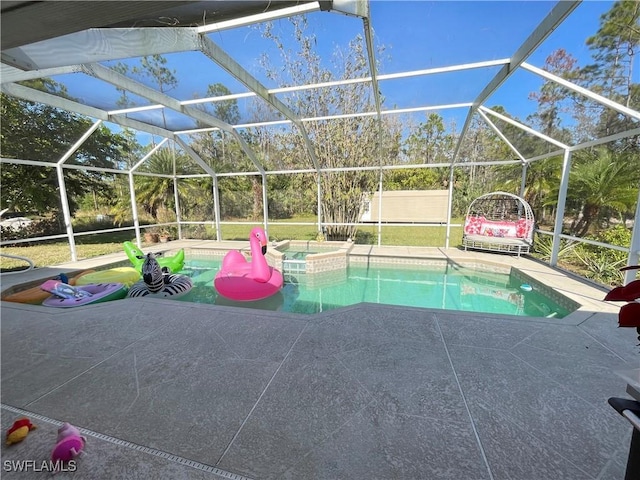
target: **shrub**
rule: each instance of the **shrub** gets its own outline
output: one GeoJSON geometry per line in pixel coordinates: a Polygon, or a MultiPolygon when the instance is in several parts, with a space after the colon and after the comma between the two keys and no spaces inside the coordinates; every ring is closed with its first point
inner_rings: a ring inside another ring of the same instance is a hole
{"type": "MultiPolygon", "coordinates": [[[[548,262],[551,258],[553,243],[553,237],[549,235],[543,235],[537,234],[535,238],[534,249],[533,251],[536,257],[548,262]]],[[[575,257],[575,252],[577,245],[577,241],[561,239],[560,244],[560,248],[558,254],[558,261],[569,261],[575,257]]]]}
{"type": "MultiPolygon", "coordinates": [[[[628,256],[627,252],[615,250],[609,248],[586,244],[581,244],[575,249],[576,256],[586,268],[585,276],[606,285],[620,285],[624,279],[623,274],[620,270],[626,263],[628,256]]],[[[624,247],[629,247],[631,240],[631,230],[621,225],[619,225],[599,233],[597,236],[588,238],[601,242],[624,247]]]]}

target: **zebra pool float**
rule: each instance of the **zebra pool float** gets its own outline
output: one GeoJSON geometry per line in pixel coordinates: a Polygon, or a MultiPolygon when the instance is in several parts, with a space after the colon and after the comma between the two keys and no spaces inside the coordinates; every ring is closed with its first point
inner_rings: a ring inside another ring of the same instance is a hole
{"type": "Polygon", "coordinates": [[[141,266],[142,272],[142,280],[136,283],[131,286],[127,295],[129,298],[142,297],[147,297],[176,298],[187,293],[192,289],[193,285],[192,279],[185,275],[169,273],[167,267],[161,267],[153,253],[148,253],[145,258],[141,266]]]}

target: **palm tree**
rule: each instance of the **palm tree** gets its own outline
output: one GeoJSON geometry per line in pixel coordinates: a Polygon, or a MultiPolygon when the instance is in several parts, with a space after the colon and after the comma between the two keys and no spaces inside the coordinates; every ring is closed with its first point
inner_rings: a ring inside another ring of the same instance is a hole
{"type": "Polygon", "coordinates": [[[626,151],[614,151],[605,147],[577,153],[575,165],[571,174],[568,196],[568,201],[574,205],[578,214],[572,224],[570,229],[573,234],[580,236],[586,235],[593,224],[612,211],[622,214],[629,212],[634,208],[637,197],[637,188],[640,175],[637,166],[637,159],[633,158],[633,153],[626,151]]]}
{"type": "Polygon", "coordinates": [[[544,223],[550,215],[552,215],[557,204],[557,194],[559,187],[562,164],[562,157],[552,157],[532,163],[529,168],[527,174],[527,185],[525,189],[524,197],[530,204],[535,214],[537,223],[544,223]],[[554,199],[551,201],[546,199],[554,199]]]}
{"type": "MultiPolygon", "coordinates": [[[[157,222],[158,218],[158,212],[163,209],[171,210],[175,209],[174,185],[173,178],[153,176],[136,176],[135,181],[136,198],[146,212],[157,222]]],[[[163,148],[152,155],[138,171],[166,175],[173,175],[175,162],[175,173],[179,175],[184,174],[202,173],[197,171],[190,159],[186,156],[177,154],[171,148],[163,148]]],[[[178,194],[187,195],[195,188],[195,182],[188,180],[180,180],[178,194]]]]}

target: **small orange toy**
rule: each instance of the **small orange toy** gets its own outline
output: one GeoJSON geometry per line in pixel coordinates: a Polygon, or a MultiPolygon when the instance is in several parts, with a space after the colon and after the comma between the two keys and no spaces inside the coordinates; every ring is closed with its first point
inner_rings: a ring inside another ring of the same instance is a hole
{"type": "Polygon", "coordinates": [[[32,424],[28,418],[20,418],[14,422],[13,426],[7,431],[6,436],[6,444],[9,445],[13,444],[18,443],[24,440],[30,431],[36,428],[36,426],[32,424]]]}

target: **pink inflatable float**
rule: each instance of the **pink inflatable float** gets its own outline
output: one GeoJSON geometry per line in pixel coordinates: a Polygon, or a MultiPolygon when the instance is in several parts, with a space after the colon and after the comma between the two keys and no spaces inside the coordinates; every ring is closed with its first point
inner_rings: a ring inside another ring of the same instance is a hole
{"type": "Polygon", "coordinates": [[[267,236],[262,228],[257,227],[252,229],[249,238],[251,250],[251,259],[250,263],[239,251],[229,251],[223,259],[220,271],[216,275],[214,279],[214,285],[219,294],[229,299],[239,301],[252,301],[264,299],[278,292],[283,287],[283,277],[281,272],[268,265],[264,256],[267,248],[267,236]]]}

